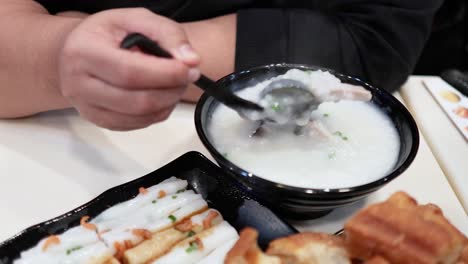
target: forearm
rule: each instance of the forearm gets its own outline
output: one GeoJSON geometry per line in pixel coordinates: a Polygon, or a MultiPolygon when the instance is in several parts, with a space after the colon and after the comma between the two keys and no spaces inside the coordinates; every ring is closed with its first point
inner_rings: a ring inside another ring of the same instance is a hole
{"type": "Polygon", "coordinates": [[[48,110],[65,108],[69,106],[68,102],[61,95],[58,83],[58,54],[67,35],[81,20],[76,18],[68,18],[49,15],[46,10],[31,0],[5,0],[0,7],[0,27],[2,31],[0,38],[1,47],[0,52],[0,118],[13,118],[25,116],[48,110]]]}
{"type": "MultiPolygon", "coordinates": [[[[207,20],[182,24],[185,30],[193,47],[201,57],[201,64],[200,68],[202,73],[215,80],[216,80],[234,71],[236,38],[236,15],[232,14],[207,20]]],[[[183,99],[189,102],[196,102],[202,93],[200,89],[194,85],[190,85],[183,99]]]]}

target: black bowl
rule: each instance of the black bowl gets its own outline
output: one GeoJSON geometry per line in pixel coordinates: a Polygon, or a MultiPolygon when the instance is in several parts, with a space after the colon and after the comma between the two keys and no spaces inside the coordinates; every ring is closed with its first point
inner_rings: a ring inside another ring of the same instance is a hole
{"type": "Polygon", "coordinates": [[[195,112],[195,123],[198,135],[205,146],[221,167],[231,173],[242,185],[246,190],[274,210],[288,218],[299,219],[308,219],[322,216],[334,209],[362,199],[371,193],[379,189],[405,171],[415,158],[419,145],[419,133],[416,123],[406,108],[394,97],[384,90],[372,86],[356,78],[337,73],[332,70],[312,66],[289,64],[272,64],[234,73],[220,79],[217,83],[220,89],[229,89],[236,91],[250,86],[256,83],[284,73],[293,68],[305,70],[320,70],[327,71],[339,78],[342,82],[361,86],[370,91],[373,96],[372,103],[379,107],[393,122],[400,136],[400,150],[397,162],[393,169],[385,177],[367,184],[348,188],[326,189],[300,188],[277,183],[267,180],[241,168],[224,157],[210,142],[207,130],[213,110],[220,104],[215,99],[204,94],[198,103],[195,112]]]}

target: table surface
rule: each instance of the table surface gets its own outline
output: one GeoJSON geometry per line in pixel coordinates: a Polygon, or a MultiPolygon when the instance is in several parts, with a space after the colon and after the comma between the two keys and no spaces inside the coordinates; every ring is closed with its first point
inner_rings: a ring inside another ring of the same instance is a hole
{"type": "Polygon", "coordinates": [[[451,121],[448,116],[442,109],[423,84],[423,80],[428,85],[436,85],[440,86],[449,85],[440,78],[436,77],[421,77],[417,76],[410,79],[402,88],[400,93],[409,109],[418,123],[420,130],[425,137],[442,170],[445,174],[457,196],[464,207],[466,213],[468,214],[468,143],[461,133],[457,130],[455,125],[451,121]]]}
{"type": "MultiPolygon", "coordinates": [[[[0,210],[2,214],[2,225],[0,225],[0,242],[27,227],[64,213],[90,200],[107,189],[149,173],[185,153],[194,150],[209,156],[196,134],[193,119],[194,105],[180,104],[167,121],[141,130],[126,132],[114,132],[99,128],[81,119],[75,111],[70,110],[50,112],[19,120],[0,120],[0,201],[0,210]]],[[[468,235],[468,226],[467,215],[423,136],[418,155],[409,169],[399,177],[366,199],[351,206],[336,210],[321,219],[293,223],[299,230],[318,230],[326,232],[334,232],[340,229],[347,218],[365,205],[383,200],[397,190],[403,190],[409,193],[422,203],[434,203],[439,205],[451,222],[468,235]]],[[[412,86],[411,79],[407,86],[412,86]]]]}

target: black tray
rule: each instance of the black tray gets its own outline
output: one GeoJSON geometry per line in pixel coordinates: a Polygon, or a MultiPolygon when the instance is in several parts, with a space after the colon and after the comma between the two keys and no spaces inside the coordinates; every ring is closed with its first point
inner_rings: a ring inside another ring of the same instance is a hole
{"type": "Polygon", "coordinates": [[[172,176],[187,180],[189,184],[189,188],[202,195],[211,208],[217,209],[230,224],[238,231],[248,226],[256,228],[259,232],[259,245],[263,248],[272,240],[278,237],[286,236],[298,232],[291,226],[266,207],[258,203],[242,190],[236,181],[201,154],[197,152],[189,152],[159,169],[147,175],[132,181],[110,189],[106,191],[91,201],[63,215],[31,227],[0,244],[0,264],[12,263],[14,259],[18,258],[21,252],[35,245],[43,238],[53,234],[60,234],[70,228],[78,225],[82,216],[88,215],[93,218],[106,209],[118,203],[131,199],[137,195],[139,187],[147,187],[155,185],[172,176]]]}

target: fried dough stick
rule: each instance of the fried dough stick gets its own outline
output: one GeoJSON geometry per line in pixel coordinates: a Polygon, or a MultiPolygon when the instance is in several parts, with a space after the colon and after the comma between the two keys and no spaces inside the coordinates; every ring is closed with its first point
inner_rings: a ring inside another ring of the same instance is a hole
{"type": "Polygon", "coordinates": [[[345,225],[345,236],[352,256],[364,260],[374,255],[380,255],[393,264],[412,264],[455,263],[462,253],[463,244],[466,239],[443,215],[440,209],[434,205],[419,206],[413,198],[402,192],[396,192],[387,201],[373,205],[361,211],[349,220],[345,225]]]}
{"type": "Polygon", "coordinates": [[[261,249],[258,246],[257,242],[258,236],[258,232],[254,229],[250,228],[246,228],[241,231],[239,240],[234,246],[228,253],[225,259],[225,264],[280,264],[282,263],[280,259],[274,256],[269,256],[263,253],[261,249]]]}

